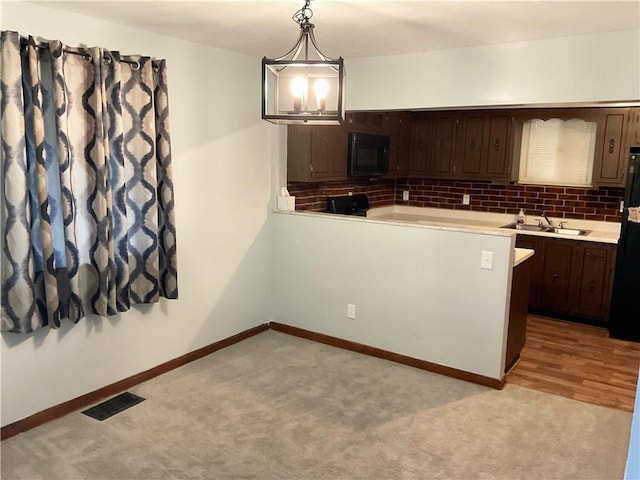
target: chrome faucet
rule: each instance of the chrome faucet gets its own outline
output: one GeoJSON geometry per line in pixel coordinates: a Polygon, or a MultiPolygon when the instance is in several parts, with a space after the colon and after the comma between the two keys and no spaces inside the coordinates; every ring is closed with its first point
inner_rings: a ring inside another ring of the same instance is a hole
{"type": "Polygon", "coordinates": [[[547,217],[545,211],[544,213],[543,211],[542,216],[547,222],[549,226],[554,226],[553,222],[547,217]]]}

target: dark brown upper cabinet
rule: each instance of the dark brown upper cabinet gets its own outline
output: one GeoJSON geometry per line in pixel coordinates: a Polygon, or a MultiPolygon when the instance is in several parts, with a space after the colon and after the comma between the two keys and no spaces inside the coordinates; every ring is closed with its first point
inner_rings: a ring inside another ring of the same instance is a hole
{"type": "Polygon", "coordinates": [[[640,147],[640,107],[634,107],[629,110],[628,118],[627,145],[626,151],[628,152],[629,148],[634,147],[640,147]]]}
{"type": "Polygon", "coordinates": [[[385,135],[389,135],[389,126],[390,112],[347,112],[346,115],[345,124],[348,132],[358,132],[385,135]]]}
{"type": "Polygon", "coordinates": [[[410,160],[412,148],[413,125],[412,112],[390,112],[388,121],[390,141],[389,150],[389,170],[385,177],[390,178],[405,178],[409,176],[410,166],[410,160]]]}
{"type": "Polygon", "coordinates": [[[442,117],[438,116],[431,119],[431,126],[430,145],[428,145],[427,164],[427,172],[430,177],[451,178],[455,177],[455,168],[454,159],[456,143],[456,129],[458,118],[447,116],[442,117]]]}
{"type": "Polygon", "coordinates": [[[424,178],[428,176],[428,171],[430,155],[432,128],[432,124],[428,119],[422,118],[413,118],[413,125],[412,146],[410,160],[410,177],[424,178]]]}
{"type": "Polygon", "coordinates": [[[484,180],[496,182],[509,182],[512,162],[511,133],[512,119],[508,112],[484,111],[468,111],[466,112],[446,112],[422,114],[415,120],[414,137],[414,147],[411,176],[416,177],[441,178],[467,180],[484,180]]]}
{"type": "Polygon", "coordinates": [[[506,113],[487,113],[479,111],[478,112],[468,113],[458,123],[461,134],[457,143],[460,148],[454,160],[455,178],[487,180],[495,182],[509,182],[512,160],[510,147],[511,117],[506,113]]]}
{"type": "Polygon", "coordinates": [[[513,160],[512,157],[512,130],[513,120],[511,116],[507,114],[493,114],[488,117],[489,130],[488,139],[485,178],[489,179],[496,182],[508,182],[510,178],[513,160]]]}
{"type": "Polygon", "coordinates": [[[346,165],[348,148],[347,132],[358,132],[390,136],[389,172],[384,176],[388,178],[429,178],[488,181],[498,183],[517,181],[520,137],[523,122],[532,119],[579,119],[597,123],[593,177],[593,186],[624,186],[629,149],[632,145],[640,147],[640,107],[598,108],[537,108],[433,111],[425,112],[391,111],[347,112],[344,126],[317,126],[297,125],[289,127],[288,150],[288,181],[342,181],[347,179],[346,165]]]}
{"type": "Polygon", "coordinates": [[[344,127],[339,125],[332,125],[328,126],[320,125],[311,126],[305,125],[289,125],[287,141],[287,175],[288,181],[310,182],[315,181],[336,181],[347,180],[347,136],[344,127]]]}
{"type": "Polygon", "coordinates": [[[598,122],[595,150],[593,183],[597,186],[625,186],[625,175],[628,158],[628,151],[626,147],[627,139],[626,132],[628,121],[629,109],[620,108],[616,109],[599,109],[598,122]]]}
{"type": "Polygon", "coordinates": [[[483,161],[485,157],[484,151],[487,143],[487,134],[485,122],[485,115],[481,113],[469,113],[460,120],[457,121],[457,140],[456,144],[458,148],[454,160],[454,173],[456,177],[462,177],[472,179],[482,179],[484,174],[483,161]]]}

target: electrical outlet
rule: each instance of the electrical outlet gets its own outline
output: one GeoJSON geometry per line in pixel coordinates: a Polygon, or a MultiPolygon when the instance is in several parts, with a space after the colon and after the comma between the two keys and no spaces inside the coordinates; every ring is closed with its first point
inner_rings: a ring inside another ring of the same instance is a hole
{"type": "Polygon", "coordinates": [[[482,251],[481,254],[481,261],[480,268],[483,269],[489,269],[489,270],[493,269],[493,258],[494,252],[490,251],[482,251]]]}
{"type": "Polygon", "coordinates": [[[404,201],[408,201],[409,199],[409,191],[407,190],[403,190],[402,196],[402,200],[404,201]]]}
{"type": "Polygon", "coordinates": [[[356,317],[356,306],[353,304],[348,304],[347,307],[347,318],[351,319],[355,319],[356,317]]]}
{"type": "Polygon", "coordinates": [[[463,194],[462,204],[465,205],[469,205],[470,203],[470,195],[468,194],[463,194]]]}

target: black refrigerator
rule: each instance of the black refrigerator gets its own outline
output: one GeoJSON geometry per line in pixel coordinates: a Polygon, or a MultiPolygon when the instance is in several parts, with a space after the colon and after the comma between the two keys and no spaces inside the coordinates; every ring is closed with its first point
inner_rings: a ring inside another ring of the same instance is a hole
{"type": "Polygon", "coordinates": [[[615,273],[613,287],[609,329],[611,337],[640,342],[640,209],[635,209],[640,206],[640,148],[632,148],[630,152],[624,200],[624,210],[622,216],[620,237],[618,241],[615,273]]]}

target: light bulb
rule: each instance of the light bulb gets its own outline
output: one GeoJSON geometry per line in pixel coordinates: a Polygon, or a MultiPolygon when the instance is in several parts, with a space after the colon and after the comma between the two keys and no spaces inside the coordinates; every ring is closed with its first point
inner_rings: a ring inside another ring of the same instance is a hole
{"type": "Polygon", "coordinates": [[[328,93],[329,89],[329,84],[326,79],[322,78],[318,78],[314,83],[313,87],[316,97],[319,112],[320,111],[324,111],[326,107],[326,97],[328,93]]]}
{"type": "Polygon", "coordinates": [[[302,77],[294,77],[291,81],[290,86],[291,92],[293,96],[293,101],[294,111],[297,113],[301,111],[302,105],[302,101],[303,97],[307,95],[307,80],[302,77]]]}
{"type": "Polygon", "coordinates": [[[307,82],[305,78],[301,77],[294,77],[291,81],[290,85],[291,91],[294,97],[301,98],[303,97],[307,90],[307,82]]]}

